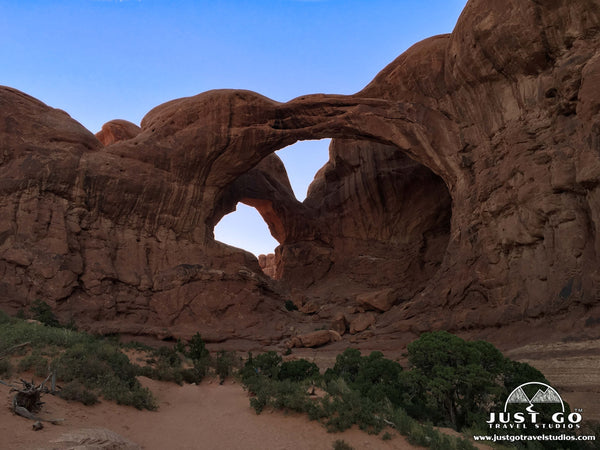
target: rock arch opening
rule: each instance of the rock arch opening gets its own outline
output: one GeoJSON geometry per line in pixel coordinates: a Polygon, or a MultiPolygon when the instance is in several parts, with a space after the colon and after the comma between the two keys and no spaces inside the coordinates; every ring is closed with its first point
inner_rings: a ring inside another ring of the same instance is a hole
{"type": "Polygon", "coordinates": [[[267,158],[256,167],[238,179],[230,188],[226,196],[230,201],[229,209],[234,210],[224,215],[214,228],[214,236],[217,241],[251,252],[257,257],[261,268],[269,276],[276,278],[275,250],[277,246],[285,242],[289,231],[290,217],[297,213],[293,209],[301,204],[306,198],[310,184],[314,181],[318,173],[328,162],[330,139],[300,141],[284,148],[267,158]],[[231,200],[236,204],[231,206],[231,200]]]}
{"type": "Polygon", "coordinates": [[[276,239],[272,236],[266,223],[257,210],[253,207],[240,202],[236,206],[236,210],[224,216],[215,227],[214,232],[215,239],[223,243],[251,252],[257,257],[262,254],[266,254],[273,253],[275,248],[279,244],[276,239]]]}
{"type": "Polygon", "coordinates": [[[322,139],[318,140],[313,140],[299,141],[276,152],[276,154],[282,161],[286,169],[287,175],[297,200],[301,202],[305,200],[308,194],[308,189],[310,185],[314,180],[319,170],[325,166],[329,159],[329,147],[332,139],[322,139]]]}
{"type": "MultiPolygon", "coordinates": [[[[412,159],[396,146],[368,140],[334,138],[328,147],[326,163],[318,171],[304,174],[311,180],[306,200],[298,201],[287,176],[297,168],[289,163],[287,169],[277,154],[271,154],[229,186],[224,197],[227,212],[233,210],[238,203],[254,206],[268,226],[275,255],[261,258],[260,265],[274,278],[279,279],[290,288],[318,294],[320,290],[336,285],[341,298],[346,290],[354,295],[358,292],[394,286],[404,298],[411,298],[424,287],[440,268],[449,242],[452,200],[446,183],[428,168],[412,159]]],[[[251,250],[243,241],[235,243],[216,231],[216,239],[251,251],[258,256],[272,252],[251,250]]],[[[250,226],[240,213],[235,229],[247,236],[250,226]]],[[[289,146],[285,150],[303,157],[301,145],[289,146]]],[[[320,145],[324,147],[329,143],[321,141],[320,145]]],[[[229,222],[231,214],[224,221],[229,222]]]]}

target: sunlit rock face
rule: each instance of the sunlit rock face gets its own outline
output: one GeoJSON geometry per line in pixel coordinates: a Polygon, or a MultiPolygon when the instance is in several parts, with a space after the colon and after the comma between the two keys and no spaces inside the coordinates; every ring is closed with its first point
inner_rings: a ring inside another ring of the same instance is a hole
{"type": "Polygon", "coordinates": [[[211,341],[282,342],[316,321],[354,324],[355,334],[367,330],[376,337],[441,328],[456,331],[493,329],[511,324],[540,324],[589,336],[598,334],[600,278],[600,118],[600,8],[595,1],[472,1],[467,4],[452,34],[434,37],[417,44],[392,62],[362,91],[352,96],[309,95],[281,104],[250,91],[220,90],[168,102],[150,111],[139,126],[120,120],[108,122],[95,137],[67,115],[13,89],[0,87],[0,307],[13,313],[39,299],[47,301],[64,321],[72,318],[87,330],[186,337],[198,331],[211,341]],[[257,208],[280,243],[267,277],[253,255],[214,241],[213,228],[240,201],[257,208]],[[298,140],[332,138],[329,161],[317,175],[304,202],[296,201],[281,161],[272,153],[298,140]],[[306,313],[291,313],[283,306],[288,299],[306,313]]]}

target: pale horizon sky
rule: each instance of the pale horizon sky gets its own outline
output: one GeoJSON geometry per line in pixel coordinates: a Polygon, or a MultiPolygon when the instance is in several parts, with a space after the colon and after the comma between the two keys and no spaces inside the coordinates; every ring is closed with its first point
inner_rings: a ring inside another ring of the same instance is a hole
{"type": "MultiPolygon", "coordinates": [[[[301,95],[316,93],[351,94],[360,90],[381,70],[414,43],[433,35],[451,32],[467,0],[212,0],[12,0],[0,0],[0,84],[19,89],[53,107],[63,109],[92,132],[99,131],[103,123],[118,118],[138,123],[150,109],[171,99],[194,95],[211,89],[226,88],[250,89],[278,101],[286,101],[301,95]]],[[[252,210],[228,215],[216,228],[217,239],[257,254],[272,252],[276,245],[259,215],[252,210]]],[[[302,199],[316,172],[327,160],[328,140],[304,142],[278,152],[285,164],[297,196],[302,199]]]]}

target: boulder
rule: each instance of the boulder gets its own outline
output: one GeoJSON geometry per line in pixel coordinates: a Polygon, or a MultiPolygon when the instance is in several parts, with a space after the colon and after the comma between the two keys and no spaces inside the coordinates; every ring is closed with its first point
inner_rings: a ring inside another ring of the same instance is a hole
{"type": "Polygon", "coordinates": [[[363,331],[374,325],[376,321],[376,316],[372,313],[362,313],[356,317],[351,320],[349,326],[349,330],[350,334],[355,334],[363,331]]]}
{"type": "Polygon", "coordinates": [[[290,340],[289,345],[290,348],[296,347],[313,348],[322,346],[327,344],[331,342],[339,341],[341,338],[340,334],[335,331],[331,330],[319,330],[307,334],[296,336],[290,340]]]}
{"type": "Polygon", "coordinates": [[[390,310],[397,300],[397,295],[394,289],[386,289],[378,291],[362,294],[356,297],[357,303],[367,310],[374,310],[380,312],[385,312],[390,310]]]}

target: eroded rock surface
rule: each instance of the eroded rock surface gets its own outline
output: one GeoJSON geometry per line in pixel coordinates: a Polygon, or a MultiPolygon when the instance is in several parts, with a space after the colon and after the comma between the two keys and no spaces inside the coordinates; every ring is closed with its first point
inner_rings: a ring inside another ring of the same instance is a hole
{"type": "Polygon", "coordinates": [[[13,89],[0,87],[0,306],[14,312],[38,298],[47,301],[64,318],[73,318],[88,330],[186,337],[199,330],[209,341],[246,340],[271,344],[309,331],[318,320],[357,333],[367,328],[378,337],[443,328],[453,331],[494,329],[508,323],[560,323],[566,334],[598,337],[600,284],[600,5],[592,0],[538,2],[470,0],[452,33],[419,42],[384,69],[364,90],[352,96],[308,95],[282,104],[248,91],[218,90],[161,104],[146,115],[140,126],[113,120],[95,137],[65,114],[13,89]],[[257,208],[279,242],[270,278],[264,274],[255,256],[214,241],[213,226],[240,201],[257,208]],[[333,138],[329,161],[317,176],[304,203],[295,199],[282,164],[273,152],[301,139],[333,138]],[[312,309],[312,316],[285,311],[284,300],[299,298],[312,309]]]}

